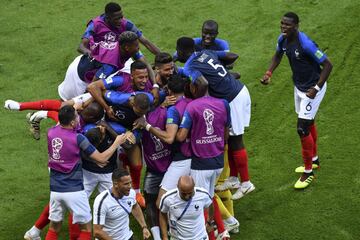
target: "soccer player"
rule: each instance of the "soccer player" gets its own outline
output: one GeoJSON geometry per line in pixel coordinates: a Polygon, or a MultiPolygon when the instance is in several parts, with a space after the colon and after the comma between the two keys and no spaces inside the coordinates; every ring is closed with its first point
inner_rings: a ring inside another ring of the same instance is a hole
{"type": "MultiPolygon", "coordinates": [[[[190,90],[195,99],[186,106],[179,131],[177,132],[176,139],[181,142],[185,141],[188,135],[190,135],[190,143],[192,155],[191,159],[191,169],[190,174],[194,179],[196,186],[205,188],[213,199],[215,192],[215,184],[223,169],[224,165],[224,146],[228,139],[230,123],[230,108],[228,103],[225,99],[221,99],[209,96],[208,87],[203,87],[200,79],[197,79],[190,84],[190,90]]],[[[221,239],[229,237],[228,233],[225,229],[217,202],[213,200],[214,212],[214,216],[218,231],[221,239]]]]}
{"type": "MultiPolygon", "coordinates": [[[[109,122],[116,131],[116,128],[132,130],[135,120],[145,115],[149,111],[151,106],[153,102],[153,98],[152,94],[144,92],[126,93],[119,92],[115,91],[106,91],[104,94],[106,102],[111,106],[114,112],[116,119],[115,121],[109,122]]],[[[140,191],[140,184],[142,164],[141,149],[138,141],[136,145],[135,143],[131,148],[126,150],[127,156],[129,160],[130,175],[131,173],[133,187],[136,193],[137,200],[141,207],[145,208],[145,201],[140,191]]]]}
{"type": "Polygon", "coordinates": [[[61,228],[64,213],[69,209],[73,215],[73,223],[79,223],[81,231],[78,239],[91,239],[91,212],[86,193],[85,194],[82,177],[82,170],[80,160],[80,150],[93,159],[101,164],[107,162],[118,146],[126,141],[126,135],[119,135],[109,149],[100,154],[93,145],[81,134],[79,134],[74,130],[78,124],[78,116],[75,110],[72,106],[63,106],[59,112],[59,125],[48,130],[48,149],[49,161],[48,165],[50,169],[50,210],[49,214],[50,224],[46,239],[48,240],[57,239],[61,228]]]}
{"type": "Polygon", "coordinates": [[[310,39],[306,34],[298,30],[299,26],[299,18],[297,14],[292,12],[288,12],[282,17],[280,25],[281,30],[281,34],[278,39],[276,51],[272,59],[270,66],[261,80],[261,83],[267,85],[270,81],[273,72],[281,62],[284,53],[287,55],[293,74],[295,106],[295,110],[298,115],[297,126],[297,131],[300,137],[302,149],[302,155],[304,167],[296,168],[296,172],[303,173],[294,186],[297,189],[302,189],[308,187],[314,177],[312,169],[319,167],[319,158],[317,152],[317,132],[315,124],[315,117],[326,91],[327,86],[326,82],[332,70],[332,64],[325,54],[318,48],[317,44],[310,39]]]}
{"type": "Polygon", "coordinates": [[[230,188],[239,188],[233,195],[231,199],[236,200],[253,191],[255,187],[250,181],[248,170],[248,159],[246,150],[243,141],[244,128],[249,126],[250,120],[251,102],[249,93],[245,85],[233,77],[218,60],[224,59],[229,62],[236,60],[237,55],[229,52],[217,52],[205,50],[196,53],[193,39],[186,37],[178,38],[177,45],[177,50],[180,62],[185,62],[183,73],[190,76],[193,82],[196,80],[200,80],[197,84],[199,88],[208,88],[210,96],[227,100],[230,106],[231,125],[229,143],[229,163],[231,171],[231,176],[224,183],[219,190],[224,190],[230,188]],[[238,174],[240,173],[241,185],[238,178],[238,174]]]}
{"type": "Polygon", "coordinates": [[[135,193],[133,189],[131,189],[131,179],[129,173],[124,169],[115,169],[112,174],[113,185],[111,189],[106,190],[100,194],[95,199],[93,209],[93,222],[94,236],[96,239],[103,240],[111,239],[116,240],[131,240],[133,233],[129,226],[130,221],[129,217],[130,213],[132,214],[141,227],[143,236],[143,239],[148,239],[151,235],[148,229],[141,209],[135,199],[135,193]]]}
{"type": "Polygon", "coordinates": [[[116,76],[111,76],[105,79],[101,79],[96,81],[89,84],[87,88],[88,92],[92,95],[94,99],[102,105],[110,119],[116,119],[113,109],[108,105],[104,99],[103,95],[106,90],[114,90],[125,93],[132,93],[136,91],[142,91],[149,92],[153,90],[153,86],[149,79],[148,71],[146,66],[143,62],[139,61],[134,61],[131,65],[131,74],[120,72],[116,76]]]}
{"type": "Polygon", "coordinates": [[[209,226],[209,217],[204,218],[204,212],[207,212],[212,203],[211,197],[205,188],[195,187],[194,179],[190,176],[181,176],[178,181],[177,188],[170,190],[161,198],[160,207],[160,223],[162,235],[162,240],[168,240],[168,228],[170,232],[170,239],[208,239],[206,226],[209,226]]]}
{"type": "Polygon", "coordinates": [[[124,17],[121,6],[118,3],[111,2],[106,4],[104,14],[98,16],[91,20],[88,24],[85,32],[82,37],[82,40],[79,46],[78,51],[85,55],[91,55],[91,52],[89,44],[92,37],[94,42],[110,47],[112,43],[117,41],[120,34],[125,31],[131,31],[135,33],[138,37],[140,42],[151,52],[155,55],[159,53],[160,51],[157,46],[152,43],[147,39],[143,35],[141,31],[129,20],[124,17]]]}
{"type": "Polygon", "coordinates": [[[123,68],[126,61],[131,58],[135,60],[140,60],[146,62],[143,55],[139,51],[139,42],[138,37],[135,33],[128,31],[120,33],[118,40],[114,43],[114,47],[109,50],[103,51],[104,52],[101,56],[100,50],[93,49],[93,56],[90,58],[89,56],[85,55],[78,56],[70,65],[66,73],[64,81],[59,85],[58,90],[59,96],[64,100],[68,100],[84,93],[89,83],[98,79],[103,79],[123,68]],[[95,55],[96,50],[97,54],[95,55]]]}
{"type": "Polygon", "coordinates": [[[156,84],[158,84],[160,88],[164,88],[166,86],[169,79],[173,74],[174,70],[174,64],[172,56],[168,53],[164,52],[161,52],[155,56],[154,67],[156,75],[155,76],[156,84]]]}

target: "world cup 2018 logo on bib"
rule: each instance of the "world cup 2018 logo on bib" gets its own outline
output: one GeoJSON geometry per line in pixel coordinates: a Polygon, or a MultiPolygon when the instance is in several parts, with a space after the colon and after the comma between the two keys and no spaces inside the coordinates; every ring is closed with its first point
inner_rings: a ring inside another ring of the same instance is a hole
{"type": "Polygon", "coordinates": [[[57,160],[60,159],[61,155],[60,157],[60,150],[61,150],[63,146],[63,142],[61,138],[55,138],[51,140],[52,148],[52,158],[57,160]]]}
{"type": "Polygon", "coordinates": [[[206,134],[209,135],[213,134],[214,133],[214,129],[212,124],[214,119],[214,115],[213,111],[209,109],[205,109],[203,113],[204,121],[205,119],[206,129],[206,134]]]}
{"type": "Polygon", "coordinates": [[[115,48],[117,43],[116,42],[116,35],[112,32],[107,33],[104,37],[104,40],[106,41],[101,41],[100,44],[102,48],[106,49],[111,50],[115,48]]]}
{"type": "Polygon", "coordinates": [[[155,145],[155,151],[158,152],[162,150],[163,150],[164,146],[160,139],[156,136],[155,136],[152,134],[150,134],[150,136],[153,141],[155,145]]]}

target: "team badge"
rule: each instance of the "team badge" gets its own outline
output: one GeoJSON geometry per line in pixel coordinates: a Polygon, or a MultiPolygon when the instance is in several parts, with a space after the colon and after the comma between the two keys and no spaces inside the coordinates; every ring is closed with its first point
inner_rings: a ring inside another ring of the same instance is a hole
{"type": "Polygon", "coordinates": [[[52,153],[52,158],[56,160],[60,159],[61,158],[60,154],[60,150],[61,150],[63,146],[63,142],[61,138],[55,138],[53,139],[52,139],[51,143],[53,152],[52,153]]]}

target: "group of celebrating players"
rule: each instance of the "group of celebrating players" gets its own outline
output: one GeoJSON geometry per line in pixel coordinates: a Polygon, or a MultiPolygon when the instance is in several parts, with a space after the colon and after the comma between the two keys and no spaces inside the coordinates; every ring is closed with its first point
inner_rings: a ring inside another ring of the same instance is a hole
{"type": "MultiPolygon", "coordinates": [[[[50,222],[46,240],[58,238],[65,212],[69,209],[69,239],[91,239],[92,233],[96,239],[133,239],[133,234],[129,226],[129,214],[132,213],[142,229],[144,240],[151,236],[156,239],[230,239],[230,233],[239,233],[239,223],[234,216],[233,201],[241,198],[256,189],[249,178],[247,153],[243,141],[244,130],[250,123],[251,102],[249,91],[240,80],[240,74],[230,71],[238,56],[230,51],[227,41],[217,38],[218,24],[212,20],[204,21],[201,38],[180,37],[176,42],[176,54],[165,53],[143,36],[142,32],[130,21],[125,18],[119,4],[111,2],[105,5],[105,13],[89,21],[78,50],[81,54],[68,67],[64,81],[57,87],[61,100],[51,99],[29,102],[5,101],[5,108],[12,110],[39,110],[26,115],[34,139],[40,139],[40,120],[47,118],[53,119],[57,124],[48,130],[48,164],[50,172],[50,200],[33,227],[25,233],[24,239],[40,240],[41,230],[50,222]],[[139,50],[139,42],[155,55],[154,65],[149,64],[139,50]],[[92,214],[88,199],[96,188],[100,193],[95,199],[92,214]],[[146,167],[142,194],[140,190],[141,173],[144,162],[146,167]],[[183,67],[175,66],[176,61],[184,63],[183,67]],[[141,209],[145,208],[146,222],[141,209]]],[[[332,65],[325,55],[310,38],[298,30],[299,19],[295,13],[289,12],[282,17],[277,49],[270,66],[260,83],[268,84],[274,70],[279,64],[284,52],[288,57],[293,73],[296,112],[298,113],[298,132],[301,140],[304,165],[294,170],[302,174],[294,186],[298,189],[306,188],[312,181],[314,176],[312,169],[320,166],[317,154],[317,133],[314,121],[315,116],[326,90],[326,81],[331,71],[332,65]]]]}

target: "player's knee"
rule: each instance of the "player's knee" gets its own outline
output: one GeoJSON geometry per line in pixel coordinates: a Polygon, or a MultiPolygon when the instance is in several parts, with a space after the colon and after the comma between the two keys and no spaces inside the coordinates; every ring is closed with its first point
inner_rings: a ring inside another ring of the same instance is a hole
{"type": "Polygon", "coordinates": [[[228,143],[229,149],[230,150],[234,151],[244,149],[245,147],[243,141],[242,135],[238,135],[240,136],[230,136],[229,139],[228,143]]]}
{"type": "Polygon", "coordinates": [[[298,119],[297,126],[297,131],[300,137],[304,137],[309,135],[310,131],[310,126],[313,122],[312,120],[302,119],[298,119]]]}

